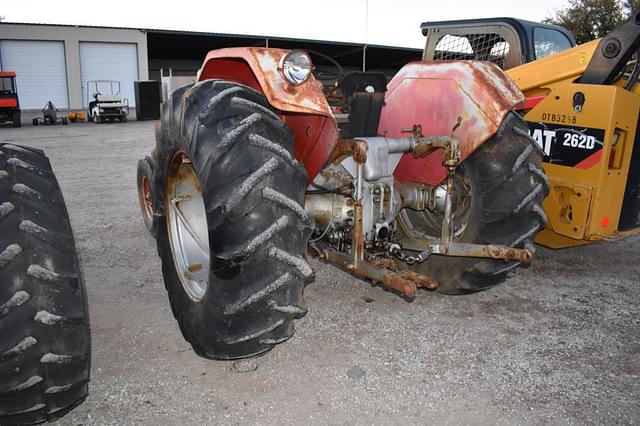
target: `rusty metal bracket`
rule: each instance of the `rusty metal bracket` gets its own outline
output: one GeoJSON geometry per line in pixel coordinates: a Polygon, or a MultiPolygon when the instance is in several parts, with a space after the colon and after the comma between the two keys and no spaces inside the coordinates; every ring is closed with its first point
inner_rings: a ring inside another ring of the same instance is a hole
{"type": "Polygon", "coordinates": [[[409,300],[414,298],[418,288],[434,289],[438,287],[437,281],[414,272],[405,270],[401,271],[397,271],[389,269],[394,264],[377,264],[373,261],[361,260],[354,264],[352,257],[332,250],[324,250],[320,257],[321,259],[334,264],[346,270],[359,277],[369,279],[379,283],[385,288],[396,291],[409,300]]]}
{"type": "Polygon", "coordinates": [[[357,164],[362,164],[366,163],[368,147],[366,142],[358,139],[339,139],[336,144],[328,161],[328,164],[340,164],[346,157],[352,156],[357,164]]]}

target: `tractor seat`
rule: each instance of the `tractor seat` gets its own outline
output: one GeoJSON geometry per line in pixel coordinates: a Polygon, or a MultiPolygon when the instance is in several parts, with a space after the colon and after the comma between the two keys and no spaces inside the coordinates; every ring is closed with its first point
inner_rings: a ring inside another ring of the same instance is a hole
{"type": "Polygon", "coordinates": [[[386,92],[387,79],[384,73],[378,72],[367,72],[354,71],[345,73],[338,84],[344,96],[348,98],[352,97],[355,92],[368,92],[367,88],[372,88],[374,93],[382,93],[386,92]]]}
{"type": "Polygon", "coordinates": [[[380,117],[381,110],[384,103],[384,96],[386,89],[387,80],[385,74],[378,72],[349,72],[344,75],[338,86],[348,101],[349,119],[349,123],[341,129],[341,136],[346,138],[359,137],[370,137],[377,136],[378,125],[380,117]]]}

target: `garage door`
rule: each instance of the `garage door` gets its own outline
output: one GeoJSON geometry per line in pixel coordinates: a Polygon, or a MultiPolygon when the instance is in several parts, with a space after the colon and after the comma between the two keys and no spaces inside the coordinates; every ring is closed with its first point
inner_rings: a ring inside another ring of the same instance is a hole
{"type": "Polygon", "coordinates": [[[64,46],[63,42],[47,41],[24,41],[2,40],[0,44],[0,57],[2,70],[15,71],[17,75],[18,96],[22,109],[41,109],[47,101],[51,100],[58,108],[68,108],[68,96],[64,46]]]}
{"type": "MultiPolygon", "coordinates": [[[[135,107],[134,87],[132,83],[138,79],[137,49],[136,44],[122,43],[100,43],[80,42],[80,57],[83,99],[83,104],[87,106],[87,82],[94,80],[116,80],[121,82],[121,87],[120,92],[123,97],[128,99],[130,105],[135,107]]],[[[104,94],[110,94],[108,85],[101,85],[98,89],[104,94]]]]}

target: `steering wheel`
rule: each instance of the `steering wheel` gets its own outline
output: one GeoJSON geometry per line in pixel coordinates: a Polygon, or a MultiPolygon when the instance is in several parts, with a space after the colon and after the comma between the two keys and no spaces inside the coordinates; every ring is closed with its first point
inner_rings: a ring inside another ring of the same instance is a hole
{"type": "Polygon", "coordinates": [[[330,64],[332,68],[328,71],[319,71],[315,66],[313,71],[314,77],[322,83],[324,88],[333,88],[340,80],[344,74],[344,71],[341,65],[334,59],[329,56],[319,52],[311,50],[306,50],[310,55],[315,56],[321,58],[325,60],[330,64]]]}

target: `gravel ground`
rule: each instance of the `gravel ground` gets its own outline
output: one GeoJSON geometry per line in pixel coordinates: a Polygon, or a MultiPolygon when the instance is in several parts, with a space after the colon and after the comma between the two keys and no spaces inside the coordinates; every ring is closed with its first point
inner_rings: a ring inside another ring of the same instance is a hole
{"type": "Polygon", "coordinates": [[[316,283],[307,288],[306,298],[311,310],[297,325],[297,336],[259,359],[237,363],[199,359],[183,339],[172,316],[163,285],[155,244],[144,228],[138,210],[135,180],[136,160],[150,151],[153,143],[153,122],[131,122],[124,124],[89,124],[0,130],[0,140],[45,148],[62,187],[75,231],[90,301],[93,341],[92,381],[88,400],[59,423],[63,425],[92,424],[135,425],[246,424],[640,424],[640,237],[560,251],[539,248],[532,268],[522,270],[505,285],[479,294],[453,298],[422,290],[412,304],[328,265],[311,261],[317,272],[316,283]]]}

